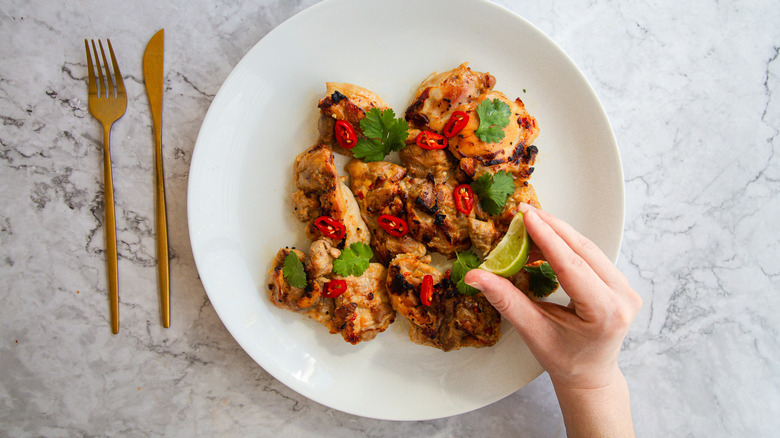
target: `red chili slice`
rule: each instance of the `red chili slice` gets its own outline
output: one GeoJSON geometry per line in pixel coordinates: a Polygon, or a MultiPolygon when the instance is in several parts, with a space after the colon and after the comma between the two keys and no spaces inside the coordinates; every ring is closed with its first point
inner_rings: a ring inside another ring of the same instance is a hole
{"type": "Polygon", "coordinates": [[[466,184],[461,184],[455,188],[453,193],[455,202],[456,209],[460,212],[464,214],[468,214],[472,211],[474,200],[473,190],[470,185],[466,184]]]}
{"type": "Polygon", "coordinates": [[[429,150],[442,149],[446,147],[448,143],[446,137],[431,131],[421,131],[416,138],[417,145],[424,149],[429,150]]]}
{"type": "Polygon", "coordinates": [[[337,297],[345,292],[347,288],[347,282],[342,279],[334,279],[325,284],[323,296],[329,298],[333,298],[337,297]]]}
{"type": "Polygon", "coordinates": [[[469,115],[462,111],[455,111],[450,118],[443,129],[443,133],[445,137],[449,138],[454,137],[458,133],[465,127],[469,120],[469,115]]]}
{"type": "Polygon", "coordinates": [[[403,219],[388,214],[384,214],[379,216],[378,223],[382,229],[383,229],[391,235],[397,237],[401,237],[405,236],[408,232],[408,223],[403,219]]]}
{"type": "Polygon", "coordinates": [[[431,275],[425,275],[423,278],[421,287],[420,292],[420,299],[423,305],[430,306],[432,301],[433,293],[433,279],[431,275]]]}
{"type": "Polygon", "coordinates": [[[352,149],[356,144],[357,140],[357,136],[351,124],[344,120],[338,120],[335,125],[334,130],[335,136],[337,141],[339,145],[347,149],[352,149]]]}
{"type": "Polygon", "coordinates": [[[344,238],[345,232],[345,226],[341,223],[327,216],[321,216],[314,220],[314,225],[327,237],[335,239],[340,240],[344,238]]]}

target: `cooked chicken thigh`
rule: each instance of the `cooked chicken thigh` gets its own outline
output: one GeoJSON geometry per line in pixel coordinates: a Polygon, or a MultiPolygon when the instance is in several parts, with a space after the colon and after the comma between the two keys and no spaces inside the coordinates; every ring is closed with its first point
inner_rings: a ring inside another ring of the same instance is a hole
{"type": "Polygon", "coordinates": [[[331,328],[332,333],[339,332],[346,341],[353,344],[374,339],[378,333],[383,332],[395,320],[395,312],[391,305],[386,289],[386,270],[384,266],[378,263],[371,263],[368,268],[361,276],[333,277],[347,281],[347,291],[334,299],[335,307],[331,328]]]}
{"type": "Polygon", "coordinates": [[[465,127],[456,135],[449,140],[449,149],[456,158],[460,160],[460,167],[468,176],[475,177],[484,172],[494,173],[503,170],[515,175],[517,179],[528,180],[533,171],[533,167],[538,149],[531,144],[538,135],[539,129],[535,119],[528,114],[523,103],[519,98],[512,101],[499,91],[491,91],[482,95],[477,99],[459,108],[469,115],[469,120],[465,127]],[[504,138],[495,143],[485,142],[475,134],[481,122],[476,109],[485,100],[492,101],[496,99],[503,102],[509,106],[511,113],[509,123],[504,129],[504,138]]]}
{"type": "Polygon", "coordinates": [[[386,290],[386,269],[381,264],[371,263],[361,276],[340,277],[332,273],[332,262],[341,252],[333,247],[325,238],[314,242],[308,258],[300,250],[282,249],[277,253],[270,272],[271,280],[268,287],[271,300],[277,307],[306,315],[310,318],[326,326],[332,334],[340,333],[347,342],[354,344],[373,339],[394,321],[395,315],[386,290]],[[298,288],[289,284],[283,273],[284,260],[293,251],[301,260],[305,260],[307,283],[306,288],[298,288]],[[334,279],[346,281],[346,291],[337,297],[329,298],[323,295],[324,285],[334,279]]]}
{"type": "Polygon", "coordinates": [[[319,143],[297,156],[294,166],[294,181],[297,189],[293,196],[294,211],[299,220],[308,223],[305,231],[308,237],[313,240],[323,237],[323,233],[314,224],[315,219],[321,216],[327,216],[339,222],[345,226],[345,235],[339,248],[347,246],[354,242],[369,243],[371,234],[361,216],[359,207],[351,191],[341,180],[336,169],[331,151],[324,143],[319,143]]]}
{"type": "Polygon", "coordinates": [[[501,318],[497,310],[490,305],[482,294],[467,296],[457,291],[449,280],[437,270],[429,265],[431,259],[407,254],[396,256],[388,268],[387,286],[391,302],[396,311],[410,320],[410,339],[414,342],[448,351],[466,347],[482,347],[494,345],[499,340],[501,318]],[[434,291],[430,306],[423,305],[419,298],[422,281],[426,275],[432,275],[434,291]]]}
{"type": "Polygon", "coordinates": [[[416,144],[415,139],[417,135],[420,131],[416,129],[410,130],[409,140],[407,140],[407,146],[399,152],[399,156],[402,163],[406,170],[406,175],[417,178],[426,178],[431,174],[436,181],[445,181],[452,177],[464,177],[461,175],[457,175],[457,161],[453,159],[452,155],[444,149],[425,150],[416,144]]]}
{"type": "Polygon", "coordinates": [[[464,251],[471,246],[468,229],[468,215],[459,212],[455,207],[454,192],[459,183],[451,177],[446,180],[438,182],[430,173],[427,178],[403,178],[402,184],[407,194],[406,210],[410,233],[414,238],[422,242],[431,250],[442,254],[450,258],[455,258],[455,252],[464,251]]]}
{"type": "Polygon", "coordinates": [[[390,107],[375,93],[362,87],[347,83],[327,82],[326,96],[320,100],[318,106],[321,111],[319,123],[319,131],[321,140],[329,146],[336,152],[343,155],[352,156],[351,150],[343,147],[339,144],[335,136],[335,126],[337,121],[342,120],[348,122],[358,137],[363,136],[359,121],[365,117],[367,111],[372,108],[386,109],[390,107]]]}
{"type": "Polygon", "coordinates": [[[385,264],[398,254],[407,253],[413,253],[421,256],[425,254],[426,248],[424,244],[416,240],[410,234],[400,237],[392,236],[379,225],[378,219],[380,215],[387,214],[401,219],[406,220],[406,206],[407,196],[406,189],[402,182],[405,174],[404,168],[395,164],[383,161],[366,163],[362,161],[353,159],[347,164],[346,169],[351,179],[351,188],[355,195],[366,223],[373,234],[371,245],[375,255],[379,261],[385,264]]]}
{"type": "Polygon", "coordinates": [[[405,116],[407,121],[414,127],[420,129],[441,132],[452,113],[458,110],[463,106],[471,103],[481,95],[492,89],[496,82],[495,77],[488,73],[475,72],[468,67],[468,63],[464,63],[455,69],[440,73],[433,73],[421,83],[415,94],[412,104],[407,108],[405,116]]]}
{"type": "Polygon", "coordinates": [[[269,273],[271,281],[268,285],[269,295],[272,302],[276,307],[307,315],[309,318],[328,326],[332,318],[334,305],[332,300],[322,298],[317,287],[317,293],[313,288],[310,280],[305,288],[298,288],[291,285],[283,275],[284,260],[292,251],[302,262],[305,258],[304,253],[298,250],[284,248],[279,250],[272,263],[272,267],[269,273]]]}
{"type": "Polygon", "coordinates": [[[464,128],[449,140],[449,150],[459,162],[460,167],[470,178],[487,171],[493,173],[502,170],[515,174],[518,179],[529,179],[537,150],[531,144],[538,135],[539,129],[535,119],[528,114],[523,103],[519,98],[513,101],[509,99],[501,92],[493,90],[496,81],[492,74],[472,71],[466,62],[455,69],[441,73],[434,73],[424,80],[418,89],[412,104],[407,108],[406,118],[414,128],[441,133],[445,125],[455,111],[464,111],[470,118],[464,128]],[[480,123],[476,107],[485,100],[497,99],[508,105],[511,111],[510,122],[504,129],[505,137],[497,143],[487,143],[474,135],[480,123]]]}

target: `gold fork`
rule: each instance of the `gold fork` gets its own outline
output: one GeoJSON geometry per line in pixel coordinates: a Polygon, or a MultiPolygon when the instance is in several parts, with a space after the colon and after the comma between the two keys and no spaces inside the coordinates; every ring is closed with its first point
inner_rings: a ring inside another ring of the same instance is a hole
{"type": "Polygon", "coordinates": [[[110,70],[103,47],[102,42],[98,39],[102,63],[93,39],[91,43],[98,74],[96,79],[93,66],[93,60],[87,40],[84,40],[89,72],[88,81],[88,100],[90,112],[102,125],[103,131],[104,173],[105,195],[105,224],[109,296],[112,331],[116,335],[119,330],[116,227],[110,145],[110,131],[113,123],[125,114],[127,103],[127,96],[123,81],[110,40],[106,39],[113,67],[113,78],[110,70]],[[105,78],[102,70],[105,69],[105,78]]]}

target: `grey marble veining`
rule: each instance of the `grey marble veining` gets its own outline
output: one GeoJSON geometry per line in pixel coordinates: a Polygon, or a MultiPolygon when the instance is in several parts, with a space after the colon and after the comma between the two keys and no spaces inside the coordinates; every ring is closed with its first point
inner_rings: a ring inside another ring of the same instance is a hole
{"type": "MultiPolygon", "coordinates": [[[[196,136],[209,105],[232,68],[257,41],[283,21],[317,1],[241,1],[33,2],[10,0],[0,4],[0,360],[0,436],[498,436],[560,436],[564,430],[552,386],[544,375],[506,399],[471,413],[427,422],[385,422],[351,416],[314,403],[279,383],[247,356],[223,327],[201,286],[189,246],[185,201],[188,172],[196,136]],[[84,38],[112,38],[129,93],[128,113],[113,127],[112,140],[118,230],[122,328],[119,337],[110,335],[105,287],[101,133],[86,104],[84,38]],[[158,322],[153,206],[153,139],[142,74],[142,49],[155,30],[166,28],[165,119],[164,138],[175,324],[165,331],[158,322]]],[[[652,2],[500,0],[500,4],[528,19],[560,44],[584,72],[604,104],[617,136],[624,167],[627,205],[624,239],[618,263],[645,301],[625,343],[620,362],[631,388],[635,422],[639,436],[775,436],[780,423],[780,332],[780,159],[775,155],[780,127],[780,10],[775,2],[661,1],[652,2]]]]}

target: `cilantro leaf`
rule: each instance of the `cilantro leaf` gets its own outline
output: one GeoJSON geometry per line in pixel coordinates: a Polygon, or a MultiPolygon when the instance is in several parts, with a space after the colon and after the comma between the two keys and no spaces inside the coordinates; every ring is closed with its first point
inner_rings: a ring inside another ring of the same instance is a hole
{"type": "Polygon", "coordinates": [[[480,260],[470,249],[461,253],[456,253],[456,259],[450,274],[450,280],[455,283],[458,290],[465,295],[473,295],[479,292],[479,290],[465,283],[464,279],[467,272],[479,266],[480,264],[480,260]]]}
{"type": "Polygon", "coordinates": [[[508,105],[504,102],[498,99],[489,100],[485,99],[477,106],[477,111],[480,121],[479,126],[475,133],[482,141],[489,143],[495,143],[504,138],[505,134],[503,129],[509,124],[509,118],[511,115],[511,111],[508,105]]]}
{"type": "Polygon", "coordinates": [[[359,138],[355,146],[352,150],[353,156],[356,158],[362,159],[367,162],[383,161],[388,152],[382,147],[380,142],[376,140],[364,138],[359,138]]]}
{"type": "Polygon", "coordinates": [[[405,141],[408,135],[408,122],[402,118],[395,118],[395,112],[391,109],[381,110],[377,108],[371,108],[359,123],[365,137],[359,139],[352,151],[355,158],[362,159],[367,162],[383,160],[390,152],[402,150],[405,146],[405,141]]]}
{"type": "Polygon", "coordinates": [[[368,268],[370,259],[374,256],[370,246],[360,242],[354,242],[347,248],[342,251],[338,258],[333,261],[333,271],[338,275],[345,277],[350,275],[359,276],[368,268]]]}
{"type": "Polygon", "coordinates": [[[536,297],[541,298],[548,295],[558,287],[558,283],[556,275],[549,263],[545,262],[536,267],[530,266],[526,266],[522,268],[530,274],[529,288],[536,297]]]}
{"type": "Polygon", "coordinates": [[[514,180],[506,171],[501,170],[492,175],[488,173],[484,173],[478,178],[471,183],[472,190],[480,197],[480,204],[483,209],[491,215],[498,215],[505,206],[507,198],[515,191],[514,180]]]}
{"type": "Polygon", "coordinates": [[[307,284],[307,277],[303,265],[295,252],[290,251],[284,260],[283,267],[283,275],[290,285],[297,288],[305,288],[307,284]]]}

